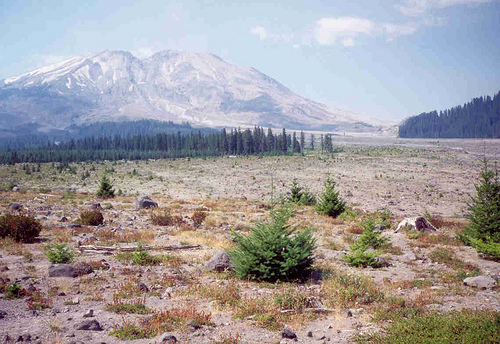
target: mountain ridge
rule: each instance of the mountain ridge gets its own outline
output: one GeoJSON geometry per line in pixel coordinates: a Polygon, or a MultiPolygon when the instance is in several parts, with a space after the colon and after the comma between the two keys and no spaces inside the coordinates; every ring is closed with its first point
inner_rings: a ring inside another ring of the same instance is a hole
{"type": "Polygon", "coordinates": [[[252,67],[240,67],[232,65],[215,55],[167,50],[159,52],[147,58],[139,59],[128,51],[104,51],[84,56],[78,56],[13,77],[0,80],[0,128],[31,123],[36,123],[46,128],[63,129],[71,125],[85,125],[96,122],[150,119],[179,123],[188,122],[195,126],[208,127],[267,126],[277,128],[286,127],[292,129],[340,131],[355,131],[379,133],[386,129],[385,122],[366,118],[350,111],[334,109],[296,94],[278,81],[252,67]]]}

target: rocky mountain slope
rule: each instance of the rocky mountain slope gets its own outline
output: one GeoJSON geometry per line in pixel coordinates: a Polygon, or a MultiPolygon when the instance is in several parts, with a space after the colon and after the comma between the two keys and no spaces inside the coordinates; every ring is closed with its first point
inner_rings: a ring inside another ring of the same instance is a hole
{"type": "Polygon", "coordinates": [[[177,122],[188,122],[196,126],[211,127],[248,126],[259,125],[279,128],[365,132],[380,132],[386,128],[383,122],[369,119],[348,111],[335,109],[299,96],[275,80],[253,68],[239,67],[229,64],[215,55],[168,51],[160,52],[146,59],[139,59],[126,51],[105,51],[88,56],[77,57],[18,76],[0,80],[0,130],[33,122],[45,129],[64,129],[71,125],[84,125],[96,122],[147,119],[177,122]]]}

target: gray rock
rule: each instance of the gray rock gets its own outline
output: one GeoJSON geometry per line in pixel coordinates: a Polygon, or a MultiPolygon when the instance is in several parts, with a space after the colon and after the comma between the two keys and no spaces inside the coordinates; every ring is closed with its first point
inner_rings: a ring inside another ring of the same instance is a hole
{"type": "Polygon", "coordinates": [[[188,320],[190,321],[187,321],[185,325],[186,327],[190,327],[195,330],[200,329],[201,327],[197,322],[193,320],[188,320]]]}
{"type": "Polygon", "coordinates": [[[144,283],[140,282],[139,281],[138,286],[139,290],[142,292],[149,292],[149,289],[144,283]]]}
{"type": "Polygon", "coordinates": [[[2,310],[0,310],[0,319],[3,319],[7,314],[8,313],[2,310]]]}
{"type": "Polygon", "coordinates": [[[19,192],[20,188],[16,186],[15,185],[12,189],[13,192],[19,192]]]}
{"type": "Polygon", "coordinates": [[[231,262],[229,255],[225,252],[223,251],[219,251],[207,262],[205,264],[205,270],[208,271],[215,271],[222,272],[226,270],[234,270],[234,266],[231,262]]]}
{"type": "Polygon", "coordinates": [[[96,320],[86,320],[80,323],[76,324],[75,325],[75,329],[78,330],[84,330],[97,331],[101,331],[103,330],[98,321],[96,320]]]}
{"type": "Polygon", "coordinates": [[[405,260],[410,261],[415,261],[417,258],[414,252],[412,251],[408,251],[404,253],[405,260]]]}
{"type": "Polygon", "coordinates": [[[463,282],[464,284],[475,288],[482,289],[490,289],[496,286],[497,282],[493,278],[489,276],[481,275],[482,276],[469,277],[464,279],[463,282]]]}
{"type": "Polygon", "coordinates": [[[136,198],[136,209],[142,209],[158,207],[158,203],[154,201],[147,196],[140,196],[136,198]]]}
{"type": "Polygon", "coordinates": [[[174,344],[178,343],[178,341],[176,337],[172,335],[168,335],[164,337],[160,343],[161,344],[174,344]]]}
{"type": "Polygon", "coordinates": [[[297,335],[295,333],[288,329],[284,329],[282,332],[282,338],[293,339],[297,339],[297,335]]]}
{"type": "Polygon", "coordinates": [[[50,266],[49,269],[49,277],[68,277],[73,278],[78,277],[78,274],[71,264],[60,264],[58,265],[50,266]]]}
{"type": "Polygon", "coordinates": [[[94,312],[93,309],[90,309],[84,313],[83,316],[85,318],[93,317],[94,316],[94,312]]]}
{"type": "Polygon", "coordinates": [[[102,209],[101,204],[99,203],[92,203],[91,205],[91,209],[94,210],[98,209],[102,209]]]}
{"type": "Polygon", "coordinates": [[[376,256],[375,261],[378,262],[379,266],[382,267],[388,267],[392,265],[388,262],[388,261],[383,258],[379,257],[377,257],[376,256]]]}
{"type": "Polygon", "coordinates": [[[66,277],[74,278],[94,272],[91,266],[83,262],[78,263],[70,264],[62,264],[56,265],[49,267],[49,277],[66,277]]]}
{"type": "Polygon", "coordinates": [[[18,203],[12,203],[9,208],[9,209],[14,211],[18,211],[22,209],[22,205],[18,203]]]}

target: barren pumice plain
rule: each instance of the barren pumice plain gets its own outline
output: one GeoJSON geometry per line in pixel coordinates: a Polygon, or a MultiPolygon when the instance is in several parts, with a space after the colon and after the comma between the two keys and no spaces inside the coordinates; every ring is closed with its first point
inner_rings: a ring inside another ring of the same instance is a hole
{"type": "Polygon", "coordinates": [[[275,343],[321,343],[384,342],[376,334],[390,334],[390,326],[416,314],[420,317],[458,311],[471,316],[495,317],[500,308],[499,290],[496,283],[500,274],[500,263],[480,257],[473,248],[463,245],[456,237],[468,223],[465,213],[485,156],[492,162],[500,158],[500,140],[420,140],[337,138],[338,153],[311,152],[303,156],[233,157],[147,161],[130,161],[59,164],[21,164],[0,167],[0,178],[4,191],[0,195],[1,212],[34,216],[43,228],[35,243],[21,244],[7,238],[0,241],[0,341],[40,343],[275,343]],[[336,219],[316,213],[312,206],[296,206],[290,222],[300,228],[312,227],[317,243],[313,273],[306,281],[269,283],[237,279],[231,271],[219,272],[207,271],[205,264],[219,251],[233,248],[233,233],[248,233],[257,223],[269,220],[271,206],[286,199],[293,179],[318,196],[327,177],[331,177],[350,211],[336,219]],[[362,223],[368,216],[383,218],[386,224],[380,231],[390,241],[379,251],[385,266],[376,269],[350,267],[342,258],[362,233],[362,223]],[[68,277],[54,277],[54,268],[45,255],[46,247],[63,242],[75,253],[68,277]],[[438,230],[430,233],[395,229],[404,217],[425,216],[438,230]],[[94,195],[104,171],[109,176],[117,195],[113,198],[101,199],[94,195]],[[104,222],[96,226],[81,224],[81,214],[93,210],[103,214],[104,222]],[[146,195],[159,204],[157,208],[136,209],[136,197],[146,195]],[[463,279],[480,275],[494,281],[486,286],[465,285],[463,279]],[[14,284],[25,292],[6,298],[14,284]],[[159,215],[169,217],[168,225],[155,224],[159,215]]]}

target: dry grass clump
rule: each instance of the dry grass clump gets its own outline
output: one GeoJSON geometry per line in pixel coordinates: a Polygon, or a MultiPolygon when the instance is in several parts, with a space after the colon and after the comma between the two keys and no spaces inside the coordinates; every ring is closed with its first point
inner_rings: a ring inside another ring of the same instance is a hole
{"type": "Polygon", "coordinates": [[[13,239],[18,242],[29,243],[33,243],[38,235],[39,235],[42,228],[41,223],[37,220],[34,217],[22,214],[17,215],[8,213],[0,217],[0,238],[4,238],[9,237],[13,239]]]}
{"type": "Polygon", "coordinates": [[[94,209],[96,210],[87,210],[80,212],[79,217],[79,223],[83,225],[96,226],[103,224],[104,220],[104,219],[103,215],[99,209],[94,209]]]}
{"type": "Polygon", "coordinates": [[[136,314],[148,314],[152,311],[145,305],[146,301],[146,297],[128,301],[124,301],[115,295],[113,297],[113,302],[106,305],[106,309],[112,312],[120,314],[125,314],[129,313],[136,314]]]}
{"type": "Polygon", "coordinates": [[[455,256],[454,252],[447,248],[438,247],[429,254],[429,257],[432,261],[440,263],[445,265],[451,269],[456,270],[468,272],[473,272],[478,270],[477,266],[471,263],[465,262],[455,256]]]}
{"type": "Polygon", "coordinates": [[[32,258],[32,255],[31,250],[28,249],[25,245],[20,242],[15,241],[13,238],[8,237],[0,239],[0,249],[5,252],[12,255],[21,255],[27,258],[27,259],[32,258]]]}
{"type": "Polygon", "coordinates": [[[191,220],[192,220],[199,225],[203,223],[207,216],[207,214],[205,211],[197,210],[191,215],[191,220]]]}
{"type": "Polygon", "coordinates": [[[168,208],[160,208],[153,210],[150,214],[150,220],[152,224],[160,226],[171,226],[175,224],[176,220],[172,214],[171,210],[168,208]]]}
{"type": "Polygon", "coordinates": [[[121,243],[144,242],[150,242],[154,241],[155,233],[153,230],[149,230],[145,229],[138,231],[133,230],[113,231],[108,228],[104,228],[95,233],[95,235],[103,245],[108,244],[121,243]]]}
{"type": "Polygon", "coordinates": [[[212,325],[211,318],[211,313],[207,313],[203,311],[198,311],[193,307],[188,307],[186,308],[175,308],[170,310],[156,311],[147,319],[138,322],[134,322],[124,319],[121,325],[115,325],[110,334],[122,340],[130,340],[135,339],[150,338],[165,332],[176,330],[178,330],[184,327],[195,326],[212,325]]]}

